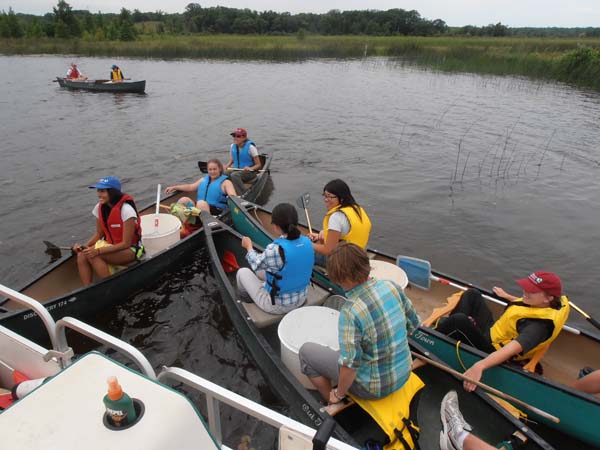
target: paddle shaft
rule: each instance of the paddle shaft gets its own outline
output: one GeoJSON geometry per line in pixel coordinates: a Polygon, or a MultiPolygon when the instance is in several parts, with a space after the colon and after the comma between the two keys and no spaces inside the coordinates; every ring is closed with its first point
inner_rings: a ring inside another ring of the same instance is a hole
{"type": "MultiPolygon", "coordinates": [[[[231,168],[231,167],[225,170],[234,171],[245,171],[245,169],[237,168],[231,168]]],[[[253,172],[257,172],[262,173],[267,171],[263,169],[259,169],[261,170],[249,170],[247,171],[253,172]]]]}
{"type": "Polygon", "coordinates": [[[523,401],[518,399],[481,382],[475,380],[443,364],[437,362],[411,350],[413,356],[431,365],[455,376],[463,380],[473,384],[499,397],[528,409],[538,415],[555,423],[560,423],[560,419],[523,401]]]}
{"type": "MultiPolygon", "coordinates": [[[[470,288],[466,286],[460,285],[449,280],[430,274],[430,279],[445,284],[455,287],[464,291],[470,288]]],[[[595,320],[588,315],[582,310],[569,301],[569,304],[581,314],[593,325],[600,329],[600,323],[595,320]]],[[[508,304],[507,303],[490,296],[482,293],[482,297],[492,302],[500,305],[504,307],[508,304]]],[[[564,324],[563,329],[567,331],[577,335],[581,334],[580,331],[574,328],[564,324]]]]}
{"type": "Polygon", "coordinates": [[[307,224],[309,229],[309,233],[311,233],[312,235],[313,232],[309,215],[308,210],[305,206],[304,208],[305,216],[306,216],[307,224]]]}

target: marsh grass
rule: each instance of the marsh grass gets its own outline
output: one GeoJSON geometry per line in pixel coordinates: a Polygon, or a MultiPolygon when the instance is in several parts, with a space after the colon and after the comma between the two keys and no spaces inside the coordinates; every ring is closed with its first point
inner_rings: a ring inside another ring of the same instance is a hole
{"type": "Polygon", "coordinates": [[[384,56],[401,58],[406,61],[444,71],[527,76],[534,78],[563,81],[571,84],[600,90],[600,39],[534,38],[405,37],[343,36],[317,36],[311,35],[293,36],[189,35],[180,36],[160,35],[143,35],[140,39],[131,42],[111,41],[42,39],[0,39],[0,54],[76,54],[88,56],[125,56],[169,59],[190,58],[261,60],[280,61],[303,60],[313,58],[361,58],[367,56],[384,56]]]}

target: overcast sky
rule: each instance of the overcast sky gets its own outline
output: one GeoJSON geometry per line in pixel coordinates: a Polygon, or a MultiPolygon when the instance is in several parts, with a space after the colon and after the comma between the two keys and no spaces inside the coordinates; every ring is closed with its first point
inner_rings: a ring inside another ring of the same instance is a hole
{"type": "MultiPolygon", "coordinates": [[[[355,9],[377,9],[384,10],[394,8],[415,9],[424,17],[430,19],[442,18],[451,26],[474,25],[485,25],[498,22],[514,27],[527,26],[541,26],[578,27],[593,26],[600,27],[600,0],[369,0],[284,0],[213,0],[196,2],[205,7],[219,5],[240,8],[248,8],[260,11],[271,9],[277,11],[324,13],[332,9],[348,10],[355,9]]],[[[92,11],[117,12],[123,7],[145,11],[182,12],[190,0],[72,0],[67,2],[75,9],[86,9],[92,11]]],[[[0,9],[7,10],[10,5],[17,12],[41,14],[51,11],[57,0],[0,0],[0,9]]]]}

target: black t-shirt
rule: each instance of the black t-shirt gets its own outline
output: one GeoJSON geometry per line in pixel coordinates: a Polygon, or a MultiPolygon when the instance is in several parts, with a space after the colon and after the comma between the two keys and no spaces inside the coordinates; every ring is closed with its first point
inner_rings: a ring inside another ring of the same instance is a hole
{"type": "Polygon", "coordinates": [[[515,339],[523,348],[521,355],[525,354],[542,342],[550,338],[554,329],[554,325],[551,319],[522,319],[517,321],[517,330],[519,334],[515,339]]]}

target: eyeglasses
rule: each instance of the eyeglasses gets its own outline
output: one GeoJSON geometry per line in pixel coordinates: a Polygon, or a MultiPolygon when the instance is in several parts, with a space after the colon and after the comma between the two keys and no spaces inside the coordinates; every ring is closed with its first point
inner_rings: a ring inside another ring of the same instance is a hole
{"type": "Polygon", "coordinates": [[[339,198],[335,195],[330,194],[326,193],[323,193],[322,195],[324,199],[328,199],[330,200],[339,198]]]}
{"type": "Polygon", "coordinates": [[[245,136],[241,135],[236,134],[232,136],[235,138],[241,138],[245,136]]]}

